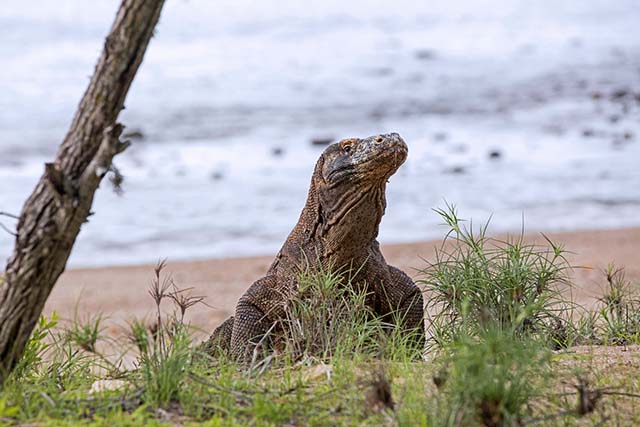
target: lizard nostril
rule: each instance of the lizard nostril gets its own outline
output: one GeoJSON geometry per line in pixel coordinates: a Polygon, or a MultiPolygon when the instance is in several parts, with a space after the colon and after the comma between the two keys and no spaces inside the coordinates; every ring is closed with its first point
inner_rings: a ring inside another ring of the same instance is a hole
{"type": "Polygon", "coordinates": [[[383,142],[383,138],[381,136],[377,136],[375,139],[375,142],[379,143],[383,142]]]}

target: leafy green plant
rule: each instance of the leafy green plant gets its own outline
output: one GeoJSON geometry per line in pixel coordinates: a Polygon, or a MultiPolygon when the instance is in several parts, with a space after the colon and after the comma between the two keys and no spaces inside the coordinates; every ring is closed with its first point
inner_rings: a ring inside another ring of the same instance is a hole
{"type": "Polygon", "coordinates": [[[163,276],[164,262],[159,262],[154,271],[154,279],[150,288],[149,293],[155,302],[157,319],[155,324],[147,328],[142,322],[134,321],[130,323],[129,340],[134,343],[139,352],[138,368],[133,377],[139,381],[144,392],[143,396],[146,403],[156,407],[166,407],[172,403],[178,401],[182,385],[189,372],[193,351],[191,347],[191,336],[189,332],[189,325],[184,322],[184,316],[187,309],[202,301],[202,297],[191,297],[185,291],[177,288],[170,276],[163,276]],[[166,299],[172,300],[176,308],[176,312],[168,318],[163,317],[161,310],[161,302],[166,299]]]}
{"type": "Polygon", "coordinates": [[[602,340],[608,344],[621,345],[640,342],[640,294],[626,278],[624,269],[617,267],[613,264],[609,264],[605,272],[607,286],[600,300],[601,306],[598,311],[599,317],[599,323],[602,340]]]}
{"type": "Polygon", "coordinates": [[[64,339],[73,343],[80,348],[90,353],[97,353],[96,345],[100,337],[102,330],[102,325],[103,317],[101,313],[91,316],[89,316],[84,320],[79,319],[77,312],[70,326],[64,329],[64,339]]]}
{"type": "Polygon", "coordinates": [[[52,345],[53,334],[53,330],[58,324],[59,316],[54,312],[50,318],[41,316],[30,338],[25,347],[23,355],[11,375],[10,379],[16,379],[25,377],[34,373],[42,362],[45,355],[52,345]]]}
{"type": "Polygon", "coordinates": [[[140,375],[143,381],[144,389],[144,402],[157,407],[165,407],[178,399],[182,383],[187,374],[189,362],[191,356],[190,345],[190,338],[186,331],[182,330],[172,335],[169,339],[165,348],[156,348],[152,351],[142,354],[139,360],[140,375]]]}
{"type": "Polygon", "coordinates": [[[152,334],[145,322],[138,319],[134,319],[128,323],[128,330],[127,337],[130,343],[132,343],[140,355],[148,353],[153,342],[152,339],[152,334]]]}
{"type": "Polygon", "coordinates": [[[330,268],[326,270],[320,269],[316,271],[308,270],[300,275],[298,292],[288,298],[285,307],[285,318],[282,323],[282,336],[276,339],[284,344],[284,353],[295,360],[307,356],[312,356],[327,359],[338,353],[364,352],[372,344],[374,336],[379,332],[382,325],[367,305],[367,294],[365,289],[356,289],[350,280],[348,270],[334,271],[330,268]]]}
{"type": "Polygon", "coordinates": [[[518,426],[531,414],[529,404],[535,396],[539,396],[549,375],[549,352],[539,343],[529,339],[522,339],[500,329],[484,330],[480,335],[461,337],[446,350],[439,384],[445,400],[447,425],[475,425],[479,424],[489,427],[518,426]]]}
{"type": "Polygon", "coordinates": [[[567,304],[561,293],[569,287],[567,271],[570,267],[565,257],[565,250],[545,237],[547,245],[542,246],[525,243],[523,235],[502,241],[487,237],[488,223],[476,229],[471,224],[467,228],[459,217],[454,206],[448,205],[445,209],[435,210],[450,228],[441,247],[436,252],[436,259],[421,270],[422,278],[418,281],[425,287],[428,303],[427,310],[431,315],[431,334],[434,342],[441,344],[454,340],[458,334],[477,333],[490,329],[497,329],[510,332],[517,336],[542,335],[551,335],[551,330],[560,318],[559,314],[567,310],[567,304]]]}
{"type": "Polygon", "coordinates": [[[5,399],[0,399],[0,424],[4,421],[8,421],[16,417],[19,413],[19,408],[14,405],[9,405],[5,399]]]}
{"type": "Polygon", "coordinates": [[[281,352],[288,358],[296,360],[312,357],[324,360],[358,354],[365,354],[387,357],[396,360],[408,358],[417,359],[422,348],[414,343],[423,341],[416,336],[421,332],[408,333],[395,325],[401,324],[400,313],[392,313],[390,324],[384,321],[372,311],[369,291],[365,286],[352,280],[358,274],[356,269],[335,270],[332,266],[325,268],[309,268],[300,275],[298,280],[299,290],[288,297],[284,309],[285,316],[280,326],[280,336],[276,333],[275,342],[284,344],[281,352]]]}

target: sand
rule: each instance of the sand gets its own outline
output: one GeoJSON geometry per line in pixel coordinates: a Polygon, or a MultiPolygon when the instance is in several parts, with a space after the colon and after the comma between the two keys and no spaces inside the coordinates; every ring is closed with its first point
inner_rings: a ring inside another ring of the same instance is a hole
{"type": "MultiPolygon", "coordinates": [[[[76,315],[81,317],[102,312],[107,318],[105,325],[109,334],[118,334],[131,318],[150,318],[155,306],[147,291],[153,276],[153,265],[130,266],[68,270],[61,276],[46,305],[45,315],[55,310],[64,319],[71,319],[76,315]]],[[[268,256],[203,260],[183,262],[167,262],[165,273],[171,275],[180,288],[192,288],[192,294],[204,296],[207,305],[198,305],[189,310],[188,319],[204,333],[210,332],[213,328],[233,312],[236,301],[252,282],[264,274],[272,261],[273,255],[268,256]]],[[[611,261],[626,267],[627,277],[640,284],[640,227],[626,229],[566,232],[547,234],[553,241],[564,245],[565,249],[572,252],[568,257],[572,265],[581,267],[573,270],[572,275],[576,285],[572,292],[577,303],[589,306],[601,295],[604,284],[603,270],[611,261]]],[[[383,245],[382,250],[389,263],[398,266],[415,278],[419,278],[419,269],[426,265],[425,260],[434,260],[434,248],[440,245],[440,240],[416,243],[383,245]]],[[[527,241],[544,242],[539,233],[526,236],[527,241]]]]}

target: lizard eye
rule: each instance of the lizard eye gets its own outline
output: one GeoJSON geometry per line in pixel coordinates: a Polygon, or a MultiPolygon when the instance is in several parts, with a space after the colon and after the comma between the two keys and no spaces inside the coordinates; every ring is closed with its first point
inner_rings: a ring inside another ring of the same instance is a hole
{"type": "Polygon", "coordinates": [[[351,145],[347,145],[343,147],[343,151],[348,154],[351,153],[352,147],[351,145]]]}

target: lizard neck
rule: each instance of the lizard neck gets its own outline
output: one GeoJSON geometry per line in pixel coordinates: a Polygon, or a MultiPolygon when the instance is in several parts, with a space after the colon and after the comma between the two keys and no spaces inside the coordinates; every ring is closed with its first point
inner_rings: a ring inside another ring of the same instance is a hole
{"type": "Polygon", "coordinates": [[[385,183],[375,185],[355,186],[337,197],[323,197],[312,184],[305,207],[296,226],[289,236],[281,252],[299,258],[304,255],[309,263],[319,261],[323,264],[331,263],[337,268],[352,264],[357,268],[358,264],[364,262],[371,246],[377,238],[380,222],[386,208],[385,183]]]}

